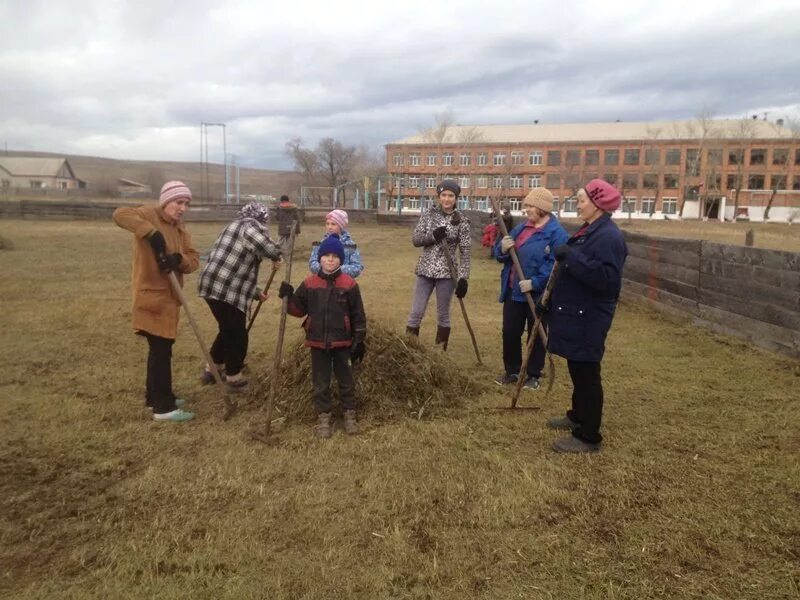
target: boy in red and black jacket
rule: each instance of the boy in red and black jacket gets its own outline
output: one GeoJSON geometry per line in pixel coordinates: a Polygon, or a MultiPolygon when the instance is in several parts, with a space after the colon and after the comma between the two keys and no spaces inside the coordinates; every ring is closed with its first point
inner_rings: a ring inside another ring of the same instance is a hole
{"type": "Polygon", "coordinates": [[[331,396],[330,392],[331,374],[335,373],[338,384],[345,431],[349,434],[358,434],[354,386],[351,364],[360,362],[365,355],[366,318],[360,291],[355,280],[341,271],[341,265],[344,260],[344,248],[337,235],[330,235],[319,245],[320,272],[307,276],[296,290],[286,282],[282,283],[279,292],[279,298],[288,297],[288,312],[294,316],[306,318],[303,324],[306,334],[306,346],[311,348],[313,399],[318,416],[318,421],[315,431],[316,437],[327,438],[331,437],[331,396]]]}

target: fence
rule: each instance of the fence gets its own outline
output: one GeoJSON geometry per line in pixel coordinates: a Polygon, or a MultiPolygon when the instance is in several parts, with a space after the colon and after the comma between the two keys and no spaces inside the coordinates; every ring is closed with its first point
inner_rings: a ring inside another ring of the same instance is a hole
{"type": "Polygon", "coordinates": [[[744,338],[757,345],[800,358],[800,256],[796,253],[720,244],[704,241],[670,239],[625,232],[629,253],[624,272],[626,294],[642,296],[658,307],[692,316],[699,322],[721,332],[744,338]]]}

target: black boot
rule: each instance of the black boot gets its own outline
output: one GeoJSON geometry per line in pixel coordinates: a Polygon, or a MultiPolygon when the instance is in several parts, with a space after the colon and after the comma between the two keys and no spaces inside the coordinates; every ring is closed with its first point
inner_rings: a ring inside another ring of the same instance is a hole
{"type": "Polygon", "coordinates": [[[437,326],[437,330],[435,342],[436,344],[443,343],[443,351],[447,351],[448,342],[450,334],[451,328],[449,327],[437,326]]]}
{"type": "Polygon", "coordinates": [[[406,334],[411,335],[418,337],[419,335],[420,328],[418,327],[413,327],[407,326],[406,329],[406,334]]]}

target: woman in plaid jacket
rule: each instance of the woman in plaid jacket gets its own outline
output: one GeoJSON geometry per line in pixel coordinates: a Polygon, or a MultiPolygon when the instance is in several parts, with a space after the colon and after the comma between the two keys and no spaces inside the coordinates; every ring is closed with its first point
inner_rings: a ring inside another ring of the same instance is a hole
{"type": "MultiPolygon", "coordinates": [[[[269,213],[267,207],[252,201],[240,210],[236,219],[223,230],[211,250],[208,263],[203,270],[199,282],[199,295],[205,299],[219,325],[219,331],[209,353],[221,372],[224,365],[226,384],[234,390],[243,390],[247,384],[241,373],[248,347],[248,335],[246,327],[246,317],[251,301],[258,299],[265,300],[266,296],[256,286],[261,259],[267,258],[277,263],[281,261],[281,250],[277,243],[270,239],[267,228],[269,213]]],[[[214,383],[213,377],[207,364],[200,379],[205,383],[214,383]]]]}

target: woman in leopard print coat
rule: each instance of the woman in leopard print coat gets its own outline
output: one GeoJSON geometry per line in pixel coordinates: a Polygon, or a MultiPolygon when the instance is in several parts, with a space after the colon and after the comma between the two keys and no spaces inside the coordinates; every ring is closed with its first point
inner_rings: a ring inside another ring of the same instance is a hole
{"type": "Polygon", "coordinates": [[[442,343],[446,351],[450,333],[450,308],[453,294],[462,299],[467,293],[470,268],[471,235],[469,221],[454,208],[461,189],[454,180],[444,180],[437,187],[438,205],[422,213],[412,236],[413,246],[424,247],[415,270],[417,278],[415,290],[406,330],[410,334],[418,336],[421,323],[431,294],[436,290],[437,308],[437,326],[436,343],[442,343]],[[457,264],[457,281],[453,280],[442,244],[447,244],[451,255],[456,260],[456,248],[460,252],[457,264]]]}

